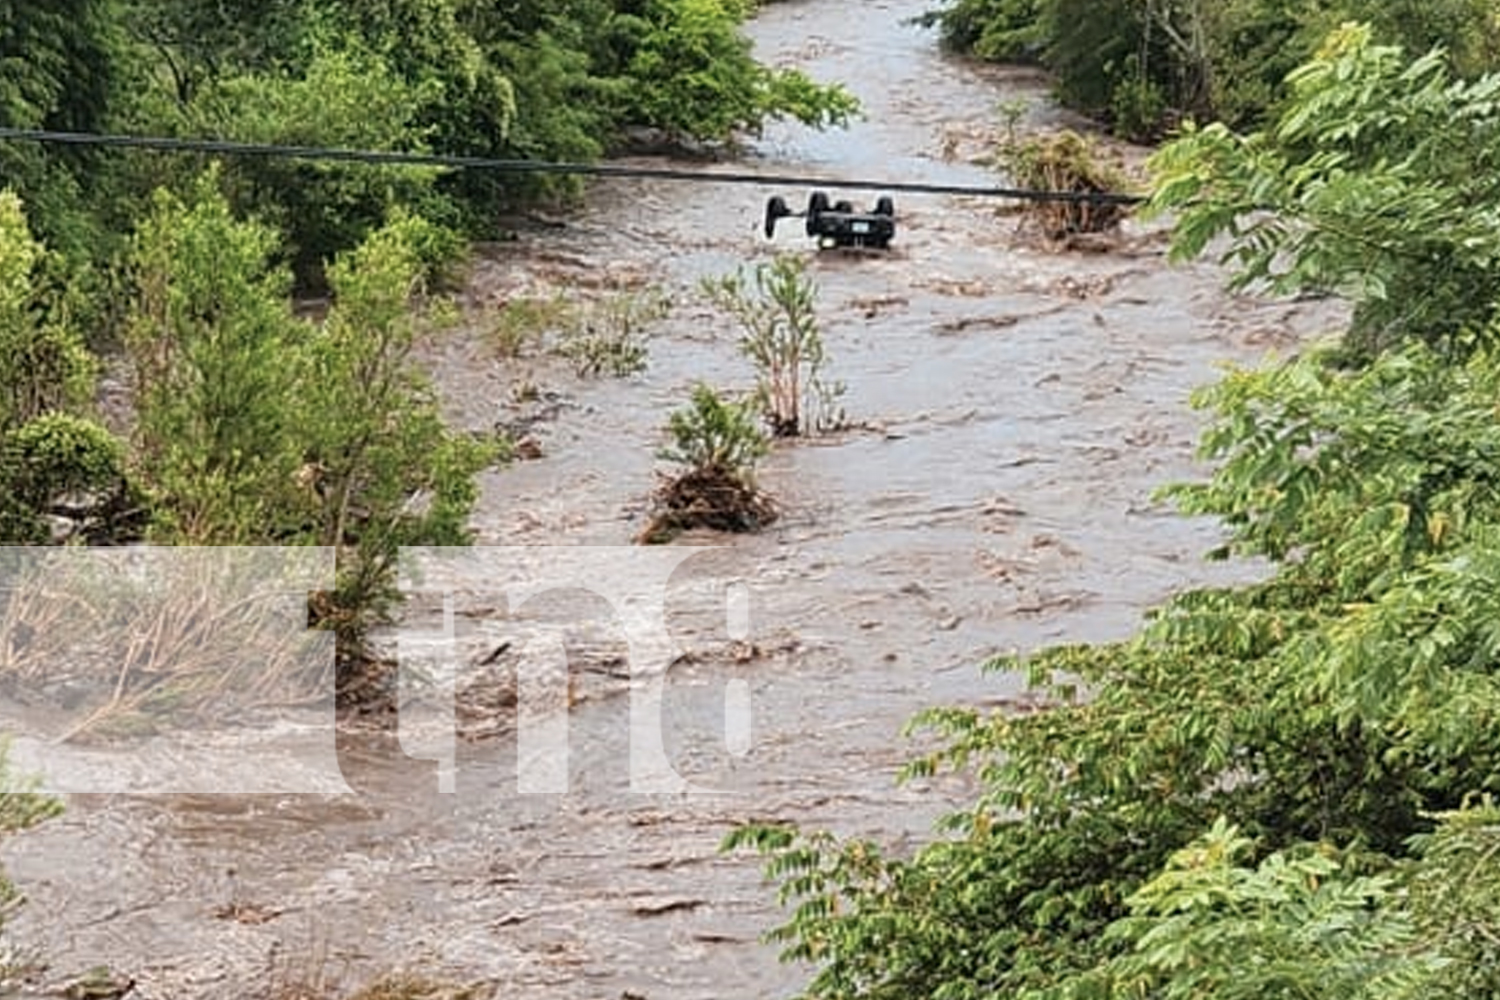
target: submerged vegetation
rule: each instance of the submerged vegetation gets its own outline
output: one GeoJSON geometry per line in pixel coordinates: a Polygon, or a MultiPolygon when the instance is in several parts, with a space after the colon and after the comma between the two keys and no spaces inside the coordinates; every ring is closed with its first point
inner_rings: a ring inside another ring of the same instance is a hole
{"type": "Polygon", "coordinates": [[[743,270],[703,282],[702,289],[710,300],[740,325],[740,350],[753,364],[757,378],[754,402],[773,437],[788,438],[836,428],[844,417],[837,404],[844,392],[843,384],[826,382],[822,373],[827,360],[816,308],[817,289],[800,258],[783,253],[768,264],[758,265],[748,279],[743,270]]]}
{"type": "Polygon", "coordinates": [[[678,471],[664,479],[653,497],[651,520],[638,538],[647,543],[666,542],[682,531],[698,528],[735,532],[756,531],[777,519],[775,504],[757,487],[754,475],[755,466],[768,450],[768,440],[756,423],[757,416],[754,404],[727,400],[708,385],[695,385],[690,405],[672,413],[667,427],[672,441],[658,456],[678,466],[678,471]]]}
{"type": "Polygon", "coordinates": [[[637,289],[613,289],[594,294],[566,294],[562,292],[519,296],[506,300],[486,318],[493,346],[500,357],[513,360],[538,355],[555,355],[570,361],[578,377],[629,377],[648,367],[650,329],[671,311],[671,299],[657,287],[637,289]]]}
{"type": "Polygon", "coordinates": [[[1258,370],[1236,370],[1197,397],[1213,418],[1202,451],[1218,464],[1210,480],[1168,490],[1185,512],[1218,516],[1231,535],[1220,555],[1267,559],[1274,571],[1259,584],[1184,592],[1157,609],[1138,636],[1113,644],[1055,647],[989,664],[991,670],[1024,671],[1047,707],[1030,715],[937,708],[916,721],[945,744],[907,769],[912,780],[955,767],[977,775],[983,790],[972,806],[948,818],[945,837],[907,857],[885,856],[877,844],[778,826],[743,827],[726,844],[759,848],[791,914],[772,934],[789,957],[814,964],[807,997],[1080,1000],[1147,997],[1492,998],[1500,988],[1500,879],[1491,861],[1500,844],[1500,629],[1500,352],[1500,300],[1492,286],[1500,232],[1490,219],[1500,75],[1455,81],[1440,54],[1409,60],[1352,24],[1334,33],[1291,79],[1291,99],[1263,131],[1242,137],[1219,125],[1189,133],[1157,154],[1155,209],[1175,211],[1174,252],[1190,258],[1221,237],[1241,283],[1294,292],[1344,291],[1356,307],[1347,336],[1258,370]]]}

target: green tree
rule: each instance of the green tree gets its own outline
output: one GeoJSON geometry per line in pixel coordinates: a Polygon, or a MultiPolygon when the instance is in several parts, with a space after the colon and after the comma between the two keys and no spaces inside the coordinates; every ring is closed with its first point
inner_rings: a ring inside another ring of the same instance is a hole
{"type": "Polygon", "coordinates": [[[190,202],[162,190],[135,238],[130,262],[137,292],[124,339],[136,380],[135,452],[144,485],[156,496],[157,533],[163,540],[195,544],[251,544],[295,530],[296,473],[303,460],[298,440],[297,407],[309,328],[289,314],[290,275],[272,264],[281,239],[268,226],[236,220],[217,189],[218,175],[211,171],[202,176],[190,202]]]}
{"type": "MultiPolygon", "coordinates": [[[[58,0],[39,4],[30,0],[0,0],[0,125],[13,128],[94,131],[105,127],[119,98],[121,50],[112,0],[58,0]]],[[[0,143],[0,178],[26,202],[34,229],[53,250],[67,258],[75,271],[97,258],[102,236],[95,215],[96,189],[105,173],[103,154],[90,150],[10,142],[0,143]]]]}
{"type": "Polygon", "coordinates": [[[1489,800],[1437,815],[1434,832],[1412,839],[1412,857],[1387,866],[1324,845],[1271,854],[1255,864],[1256,845],[1223,821],[1171,859],[1163,872],[1141,887],[1127,902],[1129,913],[1105,932],[1122,950],[1116,957],[1046,995],[1052,1000],[1104,1000],[1148,995],[1172,1000],[1210,996],[1233,999],[1369,998],[1373,1000],[1492,996],[1499,983],[1494,932],[1500,921],[1500,886],[1488,861],[1497,847],[1500,813],[1489,800]]]}
{"type": "MultiPolygon", "coordinates": [[[[973,770],[983,785],[979,801],[949,819],[949,835],[908,858],[885,858],[874,844],[778,829],[744,829],[730,842],[763,848],[793,914],[775,935],[791,957],[816,963],[813,997],[986,996],[1139,996],[1140,992],[1085,990],[1144,930],[1105,932],[1132,912],[1126,903],[1220,816],[1255,840],[1252,868],[1277,850],[1301,858],[1325,845],[1350,857],[1349,876],[1406,864],[1414,856],[1411,837],[1434,832],[1431,813],[1459,809],[1471,793],[1495,793],[1500,764],[1500,427],[1493,419],[1500,363],[1484,349],[1459,366],[1419,343],[1356,371],[1333,367],[1325,350],[1264,371],[1237,373],[1199,400],[1216,411],[1205,454],[1221,462],[1211,481],[1174,491],[1187,511],[1219,515],[1231,527],[1235,549],[1273,561],[1274,576],[1250,587],[1185,592],[1166,603],[1139,637],[1107,646],[1050,648],[991,668],[1026,671],[1047,709],[1025,716],[940,708],[920,720],[945,737],[946,748],[913,764],[913,777],[951,766],[973,770]]],[[[1328,984],[1327,997],[1367,995],[1333,988],[1353,975],[1379,986],[1375,962],[1330,969],[1317,963],[1389,944],[1339,927],[1332,912],[1327,943],[1303,942],[1287,975],[1328,984]]],[[[1433,934],[1439,958],[1461,948],[1480,969],[1496,968],[1500,947],[1478,932],[1449,940],[1433,934]]],[[[1150,940],[1197,956],[1199,927],[1150,912],[1167,925],[1150,940]]],[[[1440,900],[1466,877],[1455,867],[1443,889],[1427,885],[1430,923],[1463,926],[1440,900]]],[[[1309,925],[1306,907],[1339,901],[1287,899],[1276,935],[1309,925]]],[[[1500,906],[1494,884],[1466,905],[1486,913],[1500,906]]],[[[1152,974],[1193,984],[1194,968],[1167,965],[1152,974]]],[[[1245,939],[1226,943],[1221,957],[1248,953],[1245,939]]]]}
{"type": "Polygon", "coordinates": [[[1487,323],[1500,292],[1500,239],[1497,235],[1497,159],[1495,94],[1500,91],[1500,74],[1469,81],[1454,80],[1437,51],[1408,63],[1397,48],[1375,45],[1368,27],[1349,25],[1332,34],[1315,58],[1291,75],[1292,98],[1265,130],[1241,137],[1220,124],[1192,130],[1160,151],[1153,164],[1161,177],[1153,208],[1179,212],[1173,253],[1179,258],[1197,255],[1219,235],[1228,235],[1239,287],[1263,282],[1276,292],[1338,292],[1353,298],[1357,311],[1350,341],[1366,354],[1414,336],[1438,344],[1487,323]]]}
{"type": "Polygon", "coordinates": [[[924,27],[940,26],[942,41],[947,47],[997,62],[1038,63],[1046,36],[1041,18],[1046,0],[957,0],[949,6],[923,14],[917,21],[924,27]]]}
{"type": "Polygon", "coordinates": [[[90,401],[96,366],[66,314],[44,300],[35,282],[44,265],[47,250],[32,236],[22,202],[13,190],[0,191],[0,434],[47,412],[80,406],[90,401]]]}
{"type": "Polygon", "coordinates": [[[200,87],[234,73],[267,71],[294,66],[302,49],[304,0],[270,0],[252,5],[225,4],[216,0],[116,0],[119,21],[124,35],[142,50],[145,61],[156,71],[148,74],[146,82],[167,84],[166,99],[185,109],[195,101],[200,87]]]}
{"type": "Polygon", "coordinates": [[[1464,79],[1495,68],[1500,52],[1500,24],[1486,0],[1439,0],[1435,2],[1368,0],[1214,0],[1110,0],[1102,5],[1088,0],[957,0],[922,19],[940,26],[946,44],[987,59],[1037,61],[1055,73],[1058,96],[1068,105],[1108,121],[1121,134],[1152,138],[1189,116],[1203,122],[1218,119],[1235,128],[1254,128],[1277,111],[1286,94],[1283,84],[1286,73],[1313,55],[1326,34],[1344,20],[1370,21],[1382,41],[1416,51],[1444,46],[1446,64],[1464,79]]]}
{"type": "Polygon", "coordinates": [[[393,606],[397,557],[402,546],[467,544],[472,537],[467,519],[477,497],[476,474],[500,456],[494,444],[450,431],[443,420],[433,386],[412,360],[424,263],[419,249],[433,238],[431,223],[399,212],[355,250],[339,260],[329,273],[335,304],[309,346],[309,362],[300,413],[318,503],[315,542],[340,550],[336,613],[347,646],[358,645],[366,628],[393,606]]]}
{"type": "MultiPolygon", "coordinates": [[[[363,5],[331,0],[252,7],[170,0],[160,5],[126,4],[122,17],[141,62],[152,68],[140,73],[141,94],[132,107],[134,126],[145,131],[263,143],[499,156],[515,109],[512,87],[458,20],[453,0],[381,0],[363,5]]],[[[333,254],[352,248],[380,224],[388,208],[398,204],[462,230],[487,218],[493,203],[481,203],[469,172],[448,174],[416,168],[269,158],[238,158],[222,166],[225,190],[237,212],[259,215],[285,232],[298,279],[315,282],[333,254]]],[[[202,160],[151,156],[134,160],[136,182],[147,191],[163,183],[185,193],[206,164],[202,160]]]]}
{"type": "MultiPolygon", "coordinates": [[[[419,152],[430,151],[435,125],[420,123],[422,108],[439,101],[445,89],[437,79],[414,85],[396,71],[383,56],[360,50],[318,52],[298,77],[277,73],[245,72],[203,87],[189,112],[190,132],[216,134],[246,142],[419,152]]],[[[438,172],[425,168],[259,158],[233,162],[221,168],[225,190],[238,212],[257,215],[284,234],[297,273],[304,278],[316,275],[337,252],[355,247],[396,205],[429,210],[452,219],[456,210],[436,191],[438,172]]]]}
{"type": "Polygon", "coordinates": [[[320,324],[297,319],[291,311],[289,274],[273,264],[278,239],[267,226],[235,219],[212,171],[201,178],[191,203],[163,191],[136,240],[133,262],[137,294],[127,345],[139,385],[135,461],[152,496],[156,538],[198,544],[305,544],[332,547],[338,554],[338,588],[323,610],[339,632],[345,654],[357,653],[365,629],[391,606],[397,550],[402,546],[465,544],[478,470],[497,458],[495,447],[446,428],[431,386],[412,360],[425,247],[435,238],[432,224],[400,212],[329,269],[334,305],[320,324]]]}
{"type": "Polygon", "coordinates": [[[624,70],[630,82],[625,121],[653,126],[684,138],[718,140],[729,138],[735,130],[758,128],[767,117],[788,116],[814,126],[843,125],[857,109],[857,101],[840,86],[818,86],[798,70],[770,70],[752,59],[750,42],[737,28],[749,9],[740,0],[648,0],[641,18],[647,27],[624,70]]]}

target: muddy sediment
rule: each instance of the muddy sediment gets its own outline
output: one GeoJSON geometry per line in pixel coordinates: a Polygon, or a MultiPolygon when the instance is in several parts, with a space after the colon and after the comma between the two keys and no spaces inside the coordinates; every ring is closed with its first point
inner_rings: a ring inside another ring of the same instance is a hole
{"type": "MultiPolygon", "coordinates": [[[[465,302],[478,311],[526,290],[661,286],[674,306],[651,330],[648,369],[634,378],[585,380],[546,355],[501,358],[482,324],[443,337],[428,352],[452,416],[477,430],[521,420],[538,448],[532,460],[486,474],[475,524],[487,554],[453,585],[449,607],[459,730],[448,775],[391,734],[346,734],[338,750],[348,795],[73,796],[63,818],[5,842],[2,861],[30,901],[9,923],[15,946],[46,956],[53,978],[105,964],[130,974],[141,997],[244,997],[298,977],[355,982],[394,968],[414,968],[547,998],[783,996],[804,978],[758,937],[779,915],[751,859],[720,857],[716,845],[733,823],[782,819],[870,835],[899,851],[930,835],[934,815],[972,791],[961,778],[897,789],[891,779],[910,751],[896,733],[912,712],[936,702],[1000,703],[1021,698],[1018,678],[978,675],[986,658],[1054,641],[1118,638],[1172,590],[1249,572],[1201,561],[1219,537],[1213,525],[1177,517],[1150,498],[1158,485],[1204,472],[1192,457],[1199,422],[1186,397],[1225,361],[1248,362],[1337,325],[1336,306],[1228,296],[1215,266],[1168,267],[1162,233],[1128,223],[1117,244],[1061,254],[1032,244],[995,202],[933,195],[897,198],[898,238],[888,255],[816,253],[792,226],[769,245],[757,232],[767,196],[804,201],[805,191],[609,180],[565,226],[481,250],[465,302]],[[656,670],[634,674],[636,622],[583,584],[535,603],[506,594],[531,546],[626,548],[645,522],[665,419],[699,381],[739,391],[753,384],[731,322],[696,297],[696,282],[784,251],[805,254],[817,285],[830,377],[847,383],[848,432],[776,447],[757,473],[781,516],[757,535],[687,534],[667,549],[702,546],[672,572],[656,670]],[[521,709],[563,723],[564,767],[540,781],[514,730],[521,709]],[[646,794],[638,770],[642,703],[662,719],[658,758],[690,787],[646,794]],[[534,645],[562,630],[561,656],[534,645]]],[[[926,0],[863,4],[856,31],[839,0],[771,4],[751,28],[762,56],[851,84],[868,116],[843,134],[773,126],[746,162],[703,167],[986,184],[994,177],[975,164],[1002,100],[1028,99],[1031,123],[1058,122],[1036,77],[980,70],[939,56],[932,36],[906,24],[926,0]]],[[[439,627],[442,603],[423,599],[410,612],[424,635],[439,627]]]]}

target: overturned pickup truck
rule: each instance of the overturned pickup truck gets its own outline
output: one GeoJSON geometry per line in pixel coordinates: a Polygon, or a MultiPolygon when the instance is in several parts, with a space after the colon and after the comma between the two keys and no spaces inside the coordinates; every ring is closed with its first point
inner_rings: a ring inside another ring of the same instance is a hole
{"type": "Polygon", "coordinates": [[[865,247],[886,250],[895,234],[895,217],[893,200],[887,196],[880,196],[871,212],[857,212],[850,201],[831,202],[826,192],[818,191],[811,194],[806,212],[796,213],[791,211],[781,196],[772,197],[767,204],[764,227],[767,238],[773,238],[776,224],[782,218],[796,217],[805,218],[807,235],[816,238],[820,247],[865,247]]]}

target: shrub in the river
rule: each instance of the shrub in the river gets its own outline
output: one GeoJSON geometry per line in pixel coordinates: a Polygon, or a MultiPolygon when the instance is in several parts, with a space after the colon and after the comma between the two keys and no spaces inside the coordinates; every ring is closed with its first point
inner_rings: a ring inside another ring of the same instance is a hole
{"type": "Polygon", "coordinates": [[[639,292],[621,291],[579,305],[565,327],[556,351],[573,363],[576,373],[581,377],[613,376],[625,377],[643,370],[647,363],[646,328],[666,315],[670,303],[658,290],[650,289],[639,292]]]}
{"type": "MultiPolygon", "coordinates": [[[[1069,129],[1056,133],[1021,136],[1011,129],[1001,143],[998,152],[999,161],[1019,187],[1040,190],[1081,194],[1120,194],[1126,190],[1127,180],[1122,171],[1107,160],[1092,140],[1069,129]]],[[[1126,208],[1121,204],[1053,200],[1026,202],[1020,207],[1025,219],[1034,224],[1049,241],[1062,241],[1079,234],[1106,232],[1116,228],[1126,215],[1126,208]]]]}
{"type": "Polygon", "coordinates": [[[826,381],[820,376],[827,358],[816,312],[817,287],[808,275],[801,258],[783,253],[770,263],[758,265],[748,279],[743,270],[703,282],[703,290],[714,303],[734,317],[741,327],[740,348],[753,363],[758,377],[755,402],[774,437],[793,437],[817,430],[830,429],[842,420],[836,405],[844,386],[826,381]]]}
{"type": "Polygon", "coordinates": [[[124,461],[122,445],[109,431],[77,413],[89,404],[97,366],[68,317],[66,289],[48,295],[39,276],[50,259],[49,251],[32,236],[21,201],[13,192],[0,192],[0,543],[46,542],[49,533],[42,517],[53,500],[71,494],[73,509],[94,515],[124,494],[124,461]]]}
{"type": "Polygon", "coordinates": [[[658,456],[679,466],[679,471],[664,480],[653,498],[653,517],[641,537],[646,542],[666,541],[682,530],[701,527],[725,531],[755,531],[776,519],[775,507],[757,487],[754,477],[755,465],[768,449],[768,441],[757,425],[752,407],[724,398],[710,386],[699,384],[694,389],[690,405],[671,414],[668,426],[671,442],[658,456]]]}

